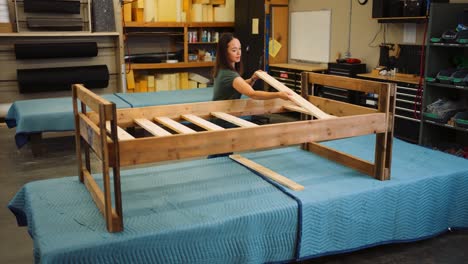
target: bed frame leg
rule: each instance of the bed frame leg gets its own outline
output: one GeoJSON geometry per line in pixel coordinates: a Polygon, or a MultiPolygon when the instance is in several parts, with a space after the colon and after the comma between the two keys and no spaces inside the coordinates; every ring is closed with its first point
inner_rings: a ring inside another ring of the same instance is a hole
{"type": "Polygon", "coordinates": [[[34,133],[29,135],[31,151],[34,157],[36,157],[41,156],[43,152],[42,149],[42,133],[34,133]]]}

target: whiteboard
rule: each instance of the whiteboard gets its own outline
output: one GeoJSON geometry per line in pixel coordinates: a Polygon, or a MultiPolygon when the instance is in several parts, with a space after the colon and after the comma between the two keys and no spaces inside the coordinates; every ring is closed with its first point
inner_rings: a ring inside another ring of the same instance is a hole
{"type": "Polygon", "coordinates": [[[290,21],[289,58],[293,60],[309,62],[320,62],[325,63],[329,62],[330,54],[331,22],[331,10],[321,10],[317,11],[310,11],[290,12],[290,21]]]}

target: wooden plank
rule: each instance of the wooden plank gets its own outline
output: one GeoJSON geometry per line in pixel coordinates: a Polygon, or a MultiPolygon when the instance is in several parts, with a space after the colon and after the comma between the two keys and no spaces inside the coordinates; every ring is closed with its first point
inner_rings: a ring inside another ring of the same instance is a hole
{"type": "MultiPolygon", "coordinates": [[[[117,126],[117,133],[119,141],[122,140],[130,140],[135,138],[123,129],[121,127],[117,126]]],[[[107,131],[111,132],[111,125],[109,121],[106,122],[106,127],[107,131]]]]}
{"type": "Polygon", "coordinates": [[[340,117],[343,116],[359,115],[364,114],[376,113],[380,112],[376,109],[371,108],[352,104],[331,99],[314,96],[308,96],[308,100],[321,109],[332,115],[340,117]]]}
{"type": "Polygon", "coordinates": [[[183,159],[204,156],[212,154],[262,149],[274,147],[281,147],[305,143],[343,138],[384,132],[386,129],[385,114],[381,113],[336,118],[324,120],[311,120],[274,124],[245,128],[226,129],[221,131],[207,131],[184,135],[177,135],[169,137],[161,137],[139,138],[129,141],[123,141],[119,142],[121,166],[152,162],[183,159]]]}
{"type": "Polygon", "coordinates": [[[269,178],[277,182],[282,185],[287,187],[293,190],[300,191],[304,190],[304,186],[301,185],[293,181],[288,178],[273,171],[259,164],[240,155],[236,154],[234,155],[230,155],[229,157],[233,160],[269,178]]]}
{"type": "Polygon", "coordinates": [[[110,107],[112,103],[87,89],[82,85],[80,84],[74,84],[73,87],[78,90],[76,90],[76,94],[78,99],[92,109],[94,112],[99,113],[99,105],[101,104],[106,105],[105,110],[105,111],[106,116],[111,116],[112,114],[112,108],[110,107]]]}
{"type": "Polygon", "coordinates": [[[312,115],[319,119],[323,119],[334,118],[333,116],[329,115],[302,97],[286,86],[265,72],[256,72],[257,76],[266,82],[271,86],[279,91],[286,91],[292,94],[291,101],[304,108],[312,115]]]}
{"type": "Polygon", "coordinates": [[[155,120],[160,123],[166,126],[179,133],[184,134],[188,134],[197,133],[196,131],[181,124],[168,117],[155,117],[155,120]]]}
{"type": "Polygon", "coordinates": [[[292,104],[290,105],[285,105],[284,108],[291,111],[302,113],[307,115],[311,115],[311,113],[302,107],[296,105],[292,105],[292,104]]]}
{"type": "Polygon", "coordinates": [[[147,119],[141,118],[134,120],[136,124],[137,124],[153,135],[156,136],[167,136],[172,135],[171,133],[165,130],[151,121],[147,119]]]}
{"type": "Polygon", "coordinates": [[[85,115],[81,113],[78,114],[79,118],[79,127],[80,127],[79,131],[82,139],[88,143],[94,151],[100,159],[104,158],[100,155],[102,154],[101,146],[100,141],[101,143],[101,138],[99,130],[99,127],[95,124],[85,115]]]}
{"type": "MultiPolygon", "coordinates": [[[[82,168],[84,179],[84,183],[92,198],[100,212],[105,218],[105,208],[106,206],[104,200],[104,195],[102,191],[99,186],[86,168],[82,168]]],[[[108,227],[109,232],[118,232],[123,230],[123,225],[116,212],[112,207],[111,214],[111,218],[110,216],[111,222],[108,227]]]]}
{"type": "Polygon", "coordinates": [[[229,122],[239,126],[242,127],[255,127],[259,125],[253,123],[237,117],[223,112],[212,112],[211,115],[229,122]]]}
{"type": "Polygon", "coordinates": [[[345,153],[328,147],[314,142],[307,142],[307,150],[312,152],[325,158],[352,168],[363,173],[374,177],[374,165],[372,163],[345,153]]]}
{"type": "Polygon", "coordinates": [[[81,169],[83,172],[84,179],[84,183],[95,203],[100,212],[104,215],[105,215],[105,208],[104,195],[102,191],[99,186],[86,168],[82,167],[81,169]]]}
{"type": "Polygon", "coordinates": [[[224,128],[217,125],[213,123],[199,117],[195,115],[191,114],[184,114],[186,115],[182,115],[182,118],[199,126],[209,131],[215,131],[224,130],[224,128]]]}
{"type": "Polygon", "coordinates": [[[309,83],[340,88],[344,89],[364,92],[369,93],[379,93],[379,91],[383,89],[387,89],[387,84],[385,83],[374,81],[365,80],[347,77],[332,75],[323,74],[315,73],[308,73],[309,77],[309,83]]]}

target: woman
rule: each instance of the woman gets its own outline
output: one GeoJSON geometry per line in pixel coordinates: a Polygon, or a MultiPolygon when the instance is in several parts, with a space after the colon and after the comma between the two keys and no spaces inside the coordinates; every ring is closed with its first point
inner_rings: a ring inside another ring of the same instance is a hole
{"type": "Polygon", "coordinates": [[[261,100],[280,98],[288,101],[292,95],[287,92],[270,92],[254,90],[252,87],[257,79],[255,72],[250,79],[244,80],[241,76],[242,72],[241,53],[241,45],[239,40],[234,37],[232,33],[224,33],[219,40],[216,55],[216,63],[214,71],[214,89],[213,100],[224,100],[239,99],[242,94],[254,99],[261,100]]]}
{"type": "MultiPolygon", "coordinates": [[[[234,37],[232,33],[226,33],[221,36],[218,44],[216,56],[216,63],[214,71],[214,89],[213,100],[223,100],[240,99],[241,94],[245,95],[253,99],[264,100],[269,99],[280,98],[288,101],[291,95],[286,92],[274,92],[258,91],[253,89],[252,86],[258,78],[254,73],[251,78],[244,80],[241,76],[242,72],[241,53],[241,45],[239,40],[234,37]]],[[[217,120],[212,121],[221,127],[228,128],[235,127],[232,123],[217,119],[217,120]]],[[[207,158],[212,158],[226,156],[233,153],[222,153],[220,154],[211,155],[207,158]]]]}

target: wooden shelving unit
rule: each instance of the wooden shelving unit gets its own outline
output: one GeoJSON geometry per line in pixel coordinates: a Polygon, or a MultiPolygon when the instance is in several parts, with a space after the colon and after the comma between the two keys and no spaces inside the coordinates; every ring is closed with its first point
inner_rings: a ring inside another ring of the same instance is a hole
{"type": "Polygon", "coordinates": [[[156,35],[176,38],[178,36],[183,36],[183,40],[174,42],[183,44],[183,61],[176,63],[127,63],[127,70],[129,66],[134,70],[149,69],[185,68],[210,67],[214,66],[214,62],[207,62],[197,61],[195,62],[189,61],[189,51],[191,47],[207,45],[213,46],[213,50],[217,44],[217,42],[203,42],[199,41],[195,42],[190,42],[188,36],[188,31],[194,29],[198,31],[199,35],[202,30],[207,29],[213,30],[215,29],[219,29],[220,33],[226,31],[232,31],[234,27],[234,22],[125,22],[124,30],[126,33],[127,37],[131,37],[135,35],[156,35]],[[160,29],[164,31],[153,31],[150,29],[160,29]]]}
{"type": "MultiPolygon", "coordinates": [[[[233,15],[232,22],[224,22],[232,19],[230,15],[220,17],[215,8],[234,8],[233,1],[213,1],[177,0],[181,2],[172,1],[166,12],[172,12],[163,16],[156,10],[153,15],[151,9],[147,9],[145,14],[145,8],[151,8],[151,4],[143,6],[139,3],[132,2],[123,7],[124,21],[122,26],[125,39],[125,68],[127,75],[127,91],[132,92],[159,91],[169,89],[184,89],[196,87],[206,87],[206,83],[200,83],[187,80],[188,73],[199,74],[211,80],[212,70],[215,64],[215,56],[218,38],[225,32],[233,32],[235,25],[233,15]],[[206,22],[211,19],[220,21],[206,22]],[[210,56],[203,56],[210,52],[210,56]],[[208,12],[213,12],[211,17],[208,12]],[[168,79],[170,83],[166,84],[168,79]]],[[[230,9],[224,9],[223,13],[230,9]]]]}

